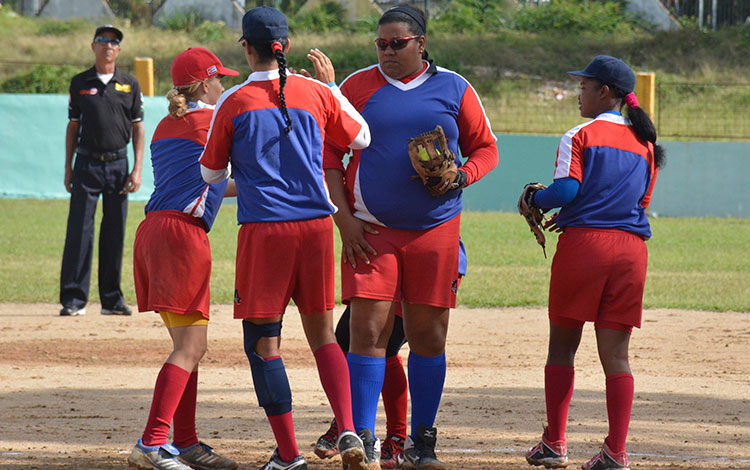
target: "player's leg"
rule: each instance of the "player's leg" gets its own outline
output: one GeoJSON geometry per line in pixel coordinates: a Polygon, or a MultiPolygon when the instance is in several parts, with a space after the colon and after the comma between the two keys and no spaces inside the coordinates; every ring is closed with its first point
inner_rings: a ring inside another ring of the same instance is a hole
{"type": "Polygon", "coordinates": [[[574,388],[574,359],[582,336],[583,322],[567,319],[556,319],[550,322],[550,332],[547,362],[544,372],[545,378],[545,399],[547,414],[547,425],[544,430],[541,441],[527,452],[526,457],[527,462],[532,465],[542,465],[548,468],[564,467],[567,463],[567,449],[565,433],[569,407],[574,388]]]}
{"type": "MultiPolygon", "coordinates": [[[[314,451],[317,456],[323,459],[330,458],[338,453],[337,442],[339,434],[338,424],[335,417],[331,421],[328,430],[317,439],[314,451]]],[[[348,354],[350,339],[350,313],[351,309],[348,305],[345,310],[339,318],[335,331],[336,340],[344,355],[348,354]]]]}
{"type": "Polygon", "coordinates": [[[394,318],[394,323],[386,351],[386,363],[385,374],[382,392],[382,396],[386,417],[386,438],[381,445],[381,467],[386,468],[396,468],[403,460],[403,450],[406,437],[408,398],[408,385],[406,376],[399,352],[401,348],[406,342],[400,308],[400,304],[396,304],[397,314],[394,318]]]}
{"type": "Polygon", "coordinates": [[[104,164],[104,169],[106,181],[106,186],[102,193],[102,217],[99,236],[98,271],[99,290],[103,313],[130,315],[131,311],[125,302],[121,288],[121,272],[128,204],[127,194],[120,194],[128,176],[128,162],[126,158],[104,164]]]}
{"type": "Polygon", "coordinates": [[[609,426],[609,431],[600,452],[584,465],[585,470],[599,468],[624,469],[628,468],[628,460],[626,450],[627,433],[630,422],[634,392],[634,382],[629,363],[629,344],[631,327],[620,324],[604,324],[597,322],[596,336],[599,356],[606,378],[606,398],[609,426]]]}
{"type": "Polygon", "coordinates": [[[411,400],[411,428],[405,447],[405,457],[404,468],[435,469],[445,468],[445,464],[436,458],[435,451],[437,431],[434,424],[442,395],[446,372],[445,346],[450,313],[450,309],[426,305],[404,303],[404,328],[410,347],[408,366],[408,383],[411,400]]]}
{"type": "Polygon", "coordinates": [[[197,374],[197,366],[206,350],[207,320],[199,313],[180,315],[163,312],[162,316],[173,342],[173,350],[157,376],[150,412],[144,432],[128,459],[129,463],[139,468],[174,468],[178,470],[186,470],[190,468],[177,460],[180,451],[172,445],[167,443],[169,430],[177,409],[192,378],[192,374],[197,374]]]}

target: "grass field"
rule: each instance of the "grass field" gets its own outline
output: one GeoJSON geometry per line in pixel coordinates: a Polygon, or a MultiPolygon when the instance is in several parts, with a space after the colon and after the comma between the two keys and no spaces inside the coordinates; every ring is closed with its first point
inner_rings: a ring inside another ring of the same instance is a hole
{"type": "MultiPolygon", "coordinates": [[[[653,218],[652,222],[653,238],[648,243],[650,260],[644,303],[647,308],[675,308],[699,310],[750,312],[750,258],[746,255],[750,242],[750,219],[716,218],[653,218]]],[[[469,262],[468,274],[461,286],[458,302],[463,307],[541,306],[546,305],[550,266],[556,243],[554,233],[548,237],[548,259],[544,258],[522,219],[516,214],[489,212],[469,212],[462,215],[462,236],[467,247],[469,262]]],[[[0,199],[0,211],[3,223],[0,235],[0,302],[57,303],[59,290],[59,274],[68,208],[66,200],[16,200],[0,199]]],[[[212,296],[214,303],[227,304],[232,302],[236,240],[235,206],[226,205],[220,212],[210,236],[213,254],[212,296]]],[[[122,288],[130,305],[135,303],[132,275],[132,245],[136,227],[143,218],[143,203],[131,203],[126,236],[122,288]]],[[[95,254],[90,300],[98,303],[95,254]]],[[[97,234],[101,213],[97,214],[97,234]]]]}

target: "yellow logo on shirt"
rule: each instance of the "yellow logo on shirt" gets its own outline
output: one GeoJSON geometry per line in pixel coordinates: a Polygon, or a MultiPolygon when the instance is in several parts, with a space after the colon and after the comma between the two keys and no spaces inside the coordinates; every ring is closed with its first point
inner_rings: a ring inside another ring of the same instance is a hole
{"type": "Polygon", "coordinates": [[[132,92],[131,91],[131,85],[129,84],[125,84],[115,83],[115,90],[118,91],[128,93],[132,92]]]}

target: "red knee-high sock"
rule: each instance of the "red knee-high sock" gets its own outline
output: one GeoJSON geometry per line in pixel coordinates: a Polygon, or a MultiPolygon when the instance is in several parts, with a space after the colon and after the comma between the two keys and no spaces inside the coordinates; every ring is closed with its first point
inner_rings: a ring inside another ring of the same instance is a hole
{"type": "Polygon", "coordinates": [[[143,445],[152,446],[165,444],[168,438],[169,428],[190,376],[189,372],[171,363],[165,363],[157,377],[149,417],[142,438],[143,445]]]}
{"type": "Polygon", "coordinates": [[[574,367],[562,365],[546,365],[545,370],[545,390],[547,417],[548,422],[547,431],[547,437],[551,442],[560,441],[565,441],[565,432],[567,423],[569,406],[572,398],[574,387],[574,367]]]}
{"type": "Polygon", "coordinates": [[[329,343],[317,349],[314,353],[321,383],[334,413],[339,430],[354,430],[351,396],[350,379],[346,358],[337,343],[329,343]]]}
{"type": "Polygon", "coordinates": [[[198,443],[195,419],[196,413],[198,372],[197,370],[191,373],[182,397],[176,409],[173,420],[174,438],[174,444],[179,448],[183,449],[192,445],[198,443]]]}
{"type": "Polygon", "coordinates": [[[614,453],[620,453],[625,451],[628,429],[630,421],[634,394],[634,379],[631,373],[618,373],[610,375],[606,379],[606,398],[609,423],[609,433],[606,440],[609,447],[614,453]]]}
{"type": "Polygon", "coordinates": [[[407,426],[408,390],[407,378],[403,366],[401,358],[399,355],[386,358],[386,365],[384,382],[382,390],[382,395],[386,416],[386,429],[387,435],[395,435],[405,439],[407,426]]]}
{"type": "Polygon", "coordinates": [[[291,411],[279,415],[269,416],[267,417],[272,429],[278,448],[280,458],[286,462],[290,461],[299,455],[295,434],[292,415],[291,411]]]}

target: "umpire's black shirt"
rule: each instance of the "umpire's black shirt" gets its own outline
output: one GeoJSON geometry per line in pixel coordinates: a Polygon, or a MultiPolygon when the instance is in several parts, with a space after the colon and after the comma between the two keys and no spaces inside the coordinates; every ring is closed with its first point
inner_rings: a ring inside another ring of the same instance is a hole
{"type": "Polygon", "coordinates": [[[77,147],[93,152],[108,152],[117,150],[127,146],[132,134],[132,123],[143,120],[143,107],[141,90],[137,79],[116,69],[112,78],[106,86],[98,77],[94,66],[72,78],[69,91],[69,120],[80,122],[77,147]]]}

